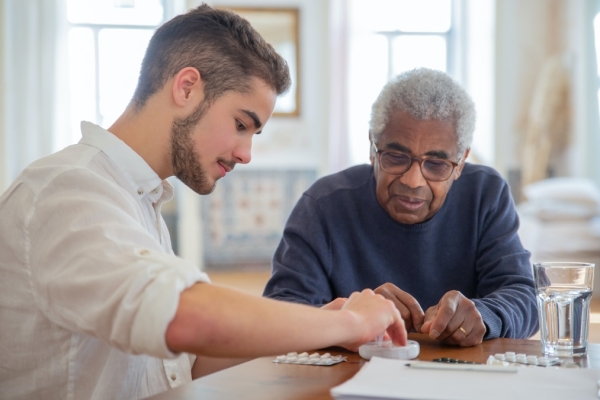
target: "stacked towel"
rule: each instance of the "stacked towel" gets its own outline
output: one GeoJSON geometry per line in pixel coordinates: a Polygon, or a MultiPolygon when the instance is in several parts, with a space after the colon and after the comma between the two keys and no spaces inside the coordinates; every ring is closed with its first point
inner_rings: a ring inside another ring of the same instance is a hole
{"type": "MultiPolygon", "coordinates": [[[[524,246],[532,253],[531,263],[546,261],[577,261],[594,262],[600,269],[600,190],[594,182],[581,178],[552,178],[533,183],[525,187],[523,191],[528,200],[517,207],[521,222],[519,233],[524,246]]],[[[600,272],[595,275],[600,279],[600,272]]]]}

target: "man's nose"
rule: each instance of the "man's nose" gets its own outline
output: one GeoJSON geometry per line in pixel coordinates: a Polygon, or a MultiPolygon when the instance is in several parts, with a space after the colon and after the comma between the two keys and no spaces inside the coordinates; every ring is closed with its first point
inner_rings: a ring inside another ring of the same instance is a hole
{"type": "Polygon", "coordinates": [[[232,154],[236,162],[242,164],[248,164],[251,160],[251,150],[252,142],[251,138],[247,140],[245,139],[238,144],[234,150],[233,154],[232,154]]]}
{"type": "Polygon", "coordinates": [[[405,185],[411,188],[416,188],[421,187],[427,185],[427,180],[423,177],[419,161],[414,160],[411,166],[408,171],[407,171],[400,177],[400,181],[405,185]]]}

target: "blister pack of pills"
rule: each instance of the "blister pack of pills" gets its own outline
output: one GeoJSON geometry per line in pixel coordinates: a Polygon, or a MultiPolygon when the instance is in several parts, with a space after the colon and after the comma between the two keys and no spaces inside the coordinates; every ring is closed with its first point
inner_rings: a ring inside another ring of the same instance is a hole
{"type": "Polygon", "coordinates": [[[540,357],[533,355],[527,355],[523,353],[508,352],[504,353],[499,353],[488,357],[486,364],[491,365],[512,365],[519,364],[524,365],[548,367],[560,365],[562,361],[556,357],[540,357]]]}
{"type": "Polygon", "coordinates": [[[277,356],[275,360],[273,360],[274,363],[289,364],[315,365],[320,366],[329,366],[337,364],[341,362],[345,362],[347,359],[346,357],[339,355],[334,356],[329,353],[325,353],[321,355],[318,353],[313,353],[309,355],[307,352],[304,352],[299,354],[296,352],[291,352],[286,355],[277,356]]]}

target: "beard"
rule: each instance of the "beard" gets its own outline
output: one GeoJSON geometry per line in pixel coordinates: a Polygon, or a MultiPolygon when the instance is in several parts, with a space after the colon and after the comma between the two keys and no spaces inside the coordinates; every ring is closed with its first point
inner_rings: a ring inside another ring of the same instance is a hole
{"type": "Polygon", "coordinates": [[[194,128],[209,108],[209,104],[203,100],[190,115],[184,118],[175,119],[172,126],[171,133],[171,145],[170,152],[174,175],[187,186],[200,195],[210,194],[216,188],[216,182],[210,183],[205,170],[201,163],[201,158],[194,150],[194,142],[192,134],[194,128]]]}

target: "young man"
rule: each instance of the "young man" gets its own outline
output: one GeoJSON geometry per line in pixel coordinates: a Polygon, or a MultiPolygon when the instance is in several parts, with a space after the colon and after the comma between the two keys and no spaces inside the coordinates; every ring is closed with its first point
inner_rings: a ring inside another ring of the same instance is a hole
{"type": "Polygon", "coordinates": [[[157,31],[149,44],[134,97],[122,116],[107,130],[84,121],[80,143],[30,165],[0,198],[0,383],[3,398],[80,399],[129,399],[149,396],[192,380],[192,367],[199,374],[213,370],[214,357],[252,357],[282,353],[296,349],[319,348],[337,344],[354,347],[385,331],[398,343],[405,344],[406,334],[402,319],[392,302],[369,290],[353,294],[343,307],[323,309],[290,304],[252,296],[210,284],[207,276],[189,263],[173,255],[167,230],[159,212],[162,203],[172,198],[172,188],[164,178],[174,175],[199,194],[209,194],[217,182],[238,163],[249,163],[252,137],[259,132],[271,115],[277,95],[290,86],[286,63],[245,21],[234,14],[203,5],[168,22],[157,31]]]}

